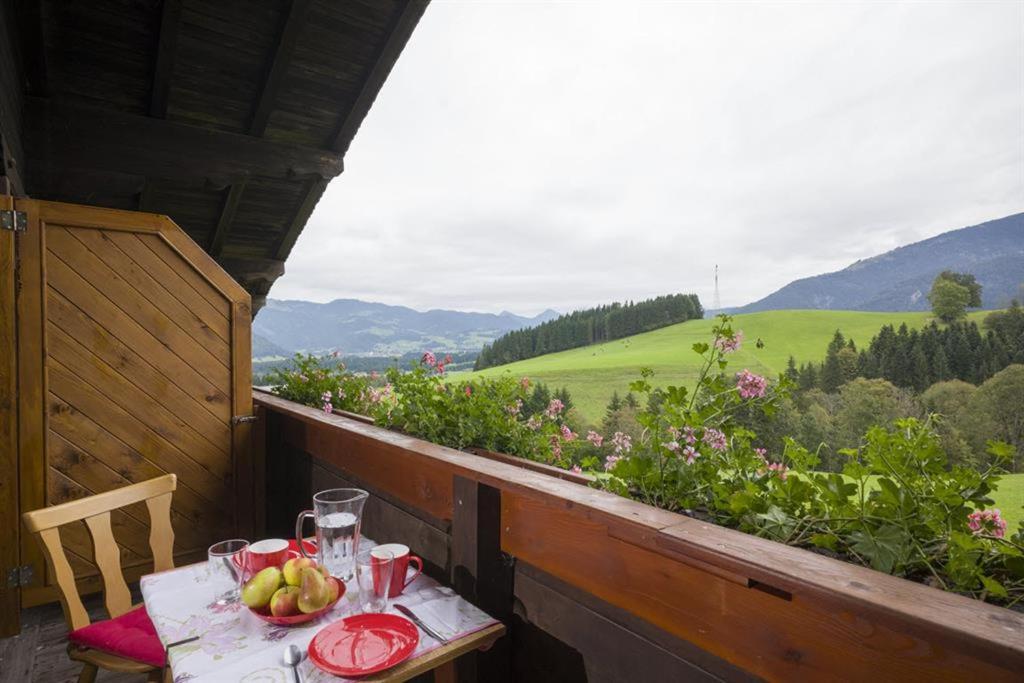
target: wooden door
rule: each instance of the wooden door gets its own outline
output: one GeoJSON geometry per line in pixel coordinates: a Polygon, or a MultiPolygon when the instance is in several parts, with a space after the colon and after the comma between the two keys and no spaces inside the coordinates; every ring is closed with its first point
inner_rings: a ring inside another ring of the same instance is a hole
{"type": "MultiPolygon", "coordinates": [[[[19,613],[20,593],[18,582],[20,558],[19,548],[20,526],[18,503],[17,425],[16,394],[17,387],[15,309],[15,232],[0,228],[0,530],[2,537],[0,544],[0,638],[16,634],[20,629],[19,613]]],[[[0,212],[13,210],[13,200],[4,187],[0,189],[0,212]]]]}
{"type": "MultiPolygon", "coordinates": [[[[251,297],[170,219],[158,215],[31,200],[16,200],[17,208],[28,215],[28,229],[18,235],[19,283],[17,301],[19,405],[20,509],[27,511],[131,484],[170,472],[179,476],[172,509],[176,564],[202,559],[210,543],[248,533],[253,495],[248,424],[232,418],[251,415],[251,297]]],[[[115,514],[112,520],[126,576],[131,580],[149,571],[148,516],[143,505],[115,514]]],[[[61,535],[83,593],[100,587],[87,530],[82,524],[61,535]]],[[[22,590],[22,604],[27,606],[54,599],[49,579],[22,590]]],[[[22,538],[22,561],[32,564],[36,577],[43,576],[44,563],[31,538],[22,538]]]]}

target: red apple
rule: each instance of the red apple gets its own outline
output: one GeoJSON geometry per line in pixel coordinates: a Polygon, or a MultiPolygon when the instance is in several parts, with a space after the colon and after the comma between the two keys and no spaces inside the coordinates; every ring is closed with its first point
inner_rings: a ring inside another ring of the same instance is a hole
{"type": "Polygon", "coordinates": [[[281,617],[292,616],[300,613],[298,606],[298,601],[300,593],[300,588],[296,586],[286,585],[275,592],[270,601],[270,608],[272,616],[281,617]]]}

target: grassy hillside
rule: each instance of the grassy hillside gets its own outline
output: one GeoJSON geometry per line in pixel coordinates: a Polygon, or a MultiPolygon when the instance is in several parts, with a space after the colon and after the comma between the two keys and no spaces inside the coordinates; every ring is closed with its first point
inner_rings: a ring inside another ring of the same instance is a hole
{"type": "MultiPolygon", "coordinates": [[[[695,379],[699,358],[690,348],[695,341],[708,341],[714,320],[706,319],[687,322],[612,342],[551,354],[477,372],[471,376],[495,376],[508,372],[517,377],[526,376],[557,387],[566,386],[583,417],[594,422],[600,421],[613,390],[625,394],[631,381],[637,378],[640,367],[647,366],[655,370],[657,384],[687,384],[695,379]]],[[[743,331],[745,341],[742,349],[731,357],[731,370],[748,369],[773,376],[784,370],[788,358],[791,354],[800,362],[822,360],[828,343],[837,328],[860,345],[867,344],[883,325],[906,323],[912,327],[920,327],[932,319],[931,313],[913,312],[870,312],[804,310],[800,311],[769,311],[735,316],[734,328],[743,331]],[[755,348],[758,337],[764,342],[764,349],[755,348]]],[[[987,312],[972,313],[971,318],[980,322],[987,312]]]]}
{"type": "Polygon", "coordinates": [[[991,496],[995,501],[995,507],[1000,508],[1002,515],[1008,523],[1008,533],[1015,532],[1019,524],[1024,518],[1024,473],[1018,473],[1003,476],[997,487],[997,491],[991,496]]]}

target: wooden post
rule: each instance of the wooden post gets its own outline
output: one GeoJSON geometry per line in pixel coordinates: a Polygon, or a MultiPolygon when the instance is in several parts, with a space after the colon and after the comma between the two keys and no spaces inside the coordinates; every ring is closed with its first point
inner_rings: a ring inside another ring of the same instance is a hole
{"type": "Polygon", "coordinates": [[[254,406],[254,414],[257,419],[251,430],[251,458],[253,473],[252,481],[253,497],[252,511],[253,533],[253,538],[263,538],[266,534],[266,517],[267,507],[266,480],[267,423],[268,415],[266,409],[262,406],[254,406]]]}
{"type": "MultiPolygon", "coordinates": [[[[20,633],[20,588],[16,585],[8,587],[8,575],[20,565],[20,539],[17,430],[17,383],[15,309],[15,232],[0,229],[0,532],[4,541],[0,544],[0,638],[20,633]]],[[[10,210],[14,208],[13,198],[0,187],[0,210],[10,210]]]]}
{"type": "MultiPolygon", "coordinates": [[[[455,475],[453,486],[454,509],[452,526],[451,575],[452,585],[459,594],[480,608],[508,625],[512,612],[513,586],[513,567],[511,559],[501,553],[501,490],[455,475]]],[[[478,681],[499,682],[512,680],[510,644],[508,636],[499,640],[489,651],[471,653],[458,660],[458,678],[459,682],[478,681]]]]}

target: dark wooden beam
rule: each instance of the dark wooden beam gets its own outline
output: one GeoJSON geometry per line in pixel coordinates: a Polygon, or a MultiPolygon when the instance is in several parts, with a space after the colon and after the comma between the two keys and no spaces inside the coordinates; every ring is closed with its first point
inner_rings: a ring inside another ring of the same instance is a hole
{"type": "Polygon", "coordinates": [[[281,179],[304,178],[328,179],[342,173],[342,156],[335,152],[270,141],[161,119],[29,98],[26,106],[25,145],[32,162],[47,171],[77,169],[117,172],[155,178],[180,180],[193,186],[225,187],[255,175],[281,179]]]}
{"type": "Polygon", "coordinates": [[[292,0],[286,21],[281,30],[264,78],[262,89],[255,108],[249,130],[249,134],[260,137],[264,134],[277,94],[290,63],[298,36],[304,23],[310,0],[292,0]]]}
{"type": "Polygon", "coordinates": [[[275,253],[275,258],[284,261],[287,257],[306,223],[324,192],[329,182],[329,178],[314,178],[309,181],[302,201],[288,228],[280,241],[275,253]]]}
{"type": "Polygon", "coordinates": [[[389,25],[387,37],[383,43],[364,79],[357,97],[352,106],[339,122],[338,126],[328,143],[331,148],[344,155],[404,47],[429,3],[429,0],[405,0],[404,6],[397,10],[389,25]]]}
{"type": "MultiPolygon", "coordinates": [[[[453,504],[451,555],[451,583],[457,593],[497,619],[507,623],[512,614],[514,563],[501,550],[501,490],[457,475],[453,479],[453,504]]],[[[458,681],[511,681],[511,652],[509,638],[502,638],[488,652],[475,652],[462,657],[458,662],[458,681]]]]}
{"type": "Polygon", "coordinates": [[[153,75],[149,112],[152,117],[165,118],[167,113],[171,78],[175,59],[178,33],[180,24],[181,6],[181,0],[164,0],[162,5],[159,37],[153,75]]]}
{"type": "Polygon", "coordinates": [[[35,0],[15,0],[19,29],[18,43],[21,59],[26,92],[30,95],[47,96],[49,91],[46,62],[45,42],[42,23],[41,8],[42,2],[35,0]]]}
{"type": "Polygon", "coordinates": [[[22,144],[24,77],[20,69],[19,49],[20,25],[15,19],[14,8],[5,0],[0,0],[0,165],[0,178],[6,178],[12,186],[12,194],[23,195],[24,191],[22,162],[24,158],[24,150],[22,144]]]}
{"type": "Polygon", "coordinates": [[[208,250],[209,254],[215,258],[220,256],[241,199],[246,184],[244,180],[232,185],[227,193],[218,223],[210,240],[208,250]]]}
{"type": "Polygon", "coordinates": [[[142,212],[154,212],[153,205],[154,183],[148,179],[144,181],[142,189],[139,193],[138,210],[142,212]]]}

